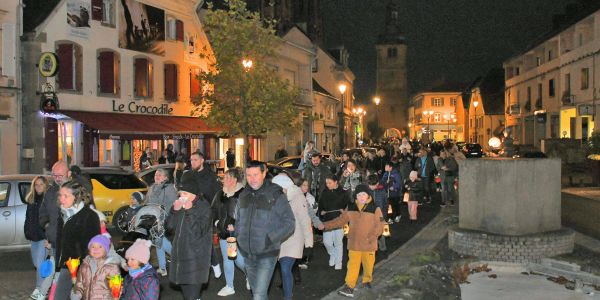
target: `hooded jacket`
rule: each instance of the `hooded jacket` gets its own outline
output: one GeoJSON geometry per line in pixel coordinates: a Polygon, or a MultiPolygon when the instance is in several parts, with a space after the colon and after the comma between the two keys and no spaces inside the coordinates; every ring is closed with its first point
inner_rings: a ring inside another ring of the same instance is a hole
{"type": "Polygon", "coordinates": [[[244,257],[254,257],[258,258],[262,257],[277,256],[281,247],[281,243],[293,233],[295,229],[295,219],[288,200],[281,187],[266,180],[261,187],[256,190],[248,185],[244,188],[239,198],[238,207],[235,217],[236,221],[236,230],[239,249],[244,257]]]}
{"type": "Polygon", "coordinates": [[[303,249],[313,247],[313,237],[310,217],[309,217],[307,209],[307,202],[300,188],[294,185],[287,189],[287,197],[295,219],[295,229],[293,234],[282,243],[280,248],[279,257],[290,257],[300,259],[303,255],[303,249]]]}
{"type": "Polygon", "coordinates": [[[119,298],[122,300],[158,300],[160,291],[160,282],[157,274],[155,268],[149,268],[136,278],[133,278],[129,275],[126,276],[123,284],[121,297],[119,298]]]}
{"type": "Polygon", "coordinates": [[[242,185],[238,183],[234,189],[229,195],[223,190],[219,191],[215,196],[212,202],[211,206],[215,215],[215,220],[218,220],[217,227],[218,234],[220,239],[226,239],[231,235],[227,229],[228,225],[235,225],[235,210],[238,203],[238,199],[243,189],[242,185]]]}
{"type": "Polygon", "coordinates": [[[120,269],[119,267],[120,261],[117,257],[109,256],[103,259],[94,261],[94,257],[88,256],[82,260],[77,276],[77,281],[75,287],[74,294],[85,300],[112,300],[111,290],[108,283],[108,278],[120,273],[120,269]]]}
{"type": "Polygon", "coordinates": [[[380,182],[384,187],[388,198],[400,198],[400,193],[402,186],[402,182],[401,177],[397,170],[393,169],[389,172],[384,172],[380,182]]]}
{"type": "Polygon", "coordinates": [[[174,202],[177,198],[177,192],[174,185],[172,183],[168,183],[166,180],[160,184],[154,184],[150,187],[146,196],[146,203],[151,204],[155,204],[160,205],[168,212],[171,208],[174,202]]]}
{"type": "Polygon", "coordinates": [[[344,224],[349,223],[350,229],[348,235],[348,250],[370,252],[376,251],[378,246],[377,239],[383,232],[385,222],[380,208],[376,206],[370,195],[368,201],[364,206],[356,201],[349,205],[338,218],[324,223],[325,229],[341,228],[344,224]]]}

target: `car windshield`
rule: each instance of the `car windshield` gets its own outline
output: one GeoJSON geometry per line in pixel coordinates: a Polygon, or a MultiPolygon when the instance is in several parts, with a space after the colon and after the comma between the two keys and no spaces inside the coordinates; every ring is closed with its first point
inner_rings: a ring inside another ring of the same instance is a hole
{"type": "Polygon", "coordinates": [[[109,189],[133,189],[146,188],[145,184],[133,174],[89,174],[91,178],[96,180],[109,189]]]}

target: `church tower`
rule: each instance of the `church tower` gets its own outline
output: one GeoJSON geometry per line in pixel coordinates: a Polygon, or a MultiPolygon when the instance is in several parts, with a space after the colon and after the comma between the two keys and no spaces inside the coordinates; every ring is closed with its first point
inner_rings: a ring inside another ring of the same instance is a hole
{"type": "Polygon", "coordinates": [[[407,46],[405,41],[405,37],[401,30],[398,4],[393,0],[391,0],[387,7],[386,11],[385,26],[384,33],[380,35],[376,47],[377,56],[376,85],[376,96],[381,99],[379,106],[371,105],[371,116],[375,115],[378,120],[379,127],[383,128],[388,136],[396,136],[404,130],[408,133],[408,123],[407,118],[409,102],[408,96],[407,73],[406,59],[407,55],[407,46]]]}

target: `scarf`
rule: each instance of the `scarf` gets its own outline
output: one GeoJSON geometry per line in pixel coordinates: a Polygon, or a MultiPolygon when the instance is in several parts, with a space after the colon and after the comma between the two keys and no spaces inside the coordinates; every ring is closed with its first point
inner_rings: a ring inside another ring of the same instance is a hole
{"type": "Polygon", "coordinates": [[[231,197],[238,191],[244,187],[242,183],[238,182],[237,182],[235,186],[231,189],[229,190],[224,187],[223,186],[223,191],[226,197],[231,197]]]}
{"type": "Polygon", "coordinates": [[[128,272],[130,276],[134,279],[140,276],[147,270],[151,269],[152,267],[152,265],[148,263],[149,264],[145,264],[142,268],[136,269],[129,268],[128,272]]]}
{"type": "Polygon", "coordinates": [[[83,201],[78,203],[68,208],[64,208],[61,206],[62,217],[64,222],[66,223],[69,219],[83,209],[84,205],[83,201]]]}

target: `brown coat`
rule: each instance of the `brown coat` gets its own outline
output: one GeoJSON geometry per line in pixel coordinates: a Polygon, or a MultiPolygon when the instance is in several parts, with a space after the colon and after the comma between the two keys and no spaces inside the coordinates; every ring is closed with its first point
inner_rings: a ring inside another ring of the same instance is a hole
{"type": "Polygon", "coordinates": [[[349,205],[338,218],[332,220],[324,223],[326,230],[338,228],[349,222],[350,229],[348,235],[348,250],[369,252],[376,251],[378,246],[377,242],[378,238],[383,232],[385,222],[380,208],[376,206],[371,197],[369,197],[369,201],[361,207],[355,202],[349,205]]]}
{"type": "Polygon", "coordinates": [[[113,300],[108,282],[108,278],[116,274],[120,274],[119,264],[119,260],[112,257],[109,257],[104,260],[97,261],[98,266],[95,274],[92,274],[92,266],[91,266],[93,258],[88,255],[81,263],[77,276],[77,281],[75,287],[75,294],[81,297],[82,300],[113,300]]]}

